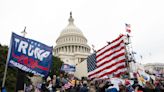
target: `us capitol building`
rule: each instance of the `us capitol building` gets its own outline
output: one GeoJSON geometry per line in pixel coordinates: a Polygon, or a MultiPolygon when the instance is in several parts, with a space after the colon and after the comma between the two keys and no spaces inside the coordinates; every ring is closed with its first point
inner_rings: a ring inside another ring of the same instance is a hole
{"type": "Polygon", "coordinates": [[[73,65],[77,65],[86,59],[90,54],[90,47],[88,46],[86,37],[85,37],[80,29],[75,26],[73,16],[72,18],[72,14],[70,11],[70,16],[68,20],[69,24],[61,31],[60,35],[57,39],[56,42],[56,46],[54,48],[54,55],[60,58],[64,63],[73,65]]]}

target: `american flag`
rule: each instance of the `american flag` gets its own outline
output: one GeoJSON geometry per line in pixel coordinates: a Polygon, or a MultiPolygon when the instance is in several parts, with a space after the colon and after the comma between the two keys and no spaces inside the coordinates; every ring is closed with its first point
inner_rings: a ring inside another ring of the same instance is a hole
{"type": "Polygon", "coordinates": [[[131,33],[131,25],[126,23],[125,22],[126,32],[131,33]]]}
{"type": "Polygon", "coordinates": [[[74,85],[69,82],[66,82],[68,83],[64,84],[63,88],[66,89],[68,89],[72,86],[74,85]]]}
{"type": "MultiPolygon", "coordinates": [[[[96,68],[96,53],[94,53],[92,54],[89,56],[88,55],[87,61],[88,75],[89,76],[91,72],[92,75],[92,73],[96,68]]],[[[90,78],[92,78],[91,76],[90,78]]]]}
{"type": "Polygon", "coordinates": [[[125,45],[124,40],[126,36],[124,35],[120,35],[118,38],[111,42],[111,44],[109,44],[102,48],[96,52],[96,57],[94,60],[94,55],[93,53],[90,57],[89,55],[87,62],[88,62],[88,66],[89,68],[87,69],[92,71],[88,71],[88,77],[91,78],[102,78],[107,77],[112,75],[119,76],[126,71],[126,67],[125,60],[126,60],[125,55],[125,45]]]}

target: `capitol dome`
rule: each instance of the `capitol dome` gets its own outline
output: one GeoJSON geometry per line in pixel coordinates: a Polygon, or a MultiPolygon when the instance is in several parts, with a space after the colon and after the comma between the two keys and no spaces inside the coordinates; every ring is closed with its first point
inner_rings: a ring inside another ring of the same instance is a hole
{"type": "Polygon", "coordinates": [[[73,16],[72,18],[72,13],[70,13],[70,16],[68,21],[69,23],[62,31],[56,41],[56,45],[54,49],[54,55],[60,57],[63,62],[64,60],[64,63],[73,64],[77,64],[83,60],[87,58],[87,57],[90,53],[90,48],[87,44],[87,40],[80,29],[75,26],[73,16]]]}
{"type": "Polygon", "coordinates": [[[73,22],[74,22],[74,18],[73,20],[72,15],[70,12],[70,17],[68,21],[69,21],[69,23],[65,29],[61,32],[60,36],[71,35],[71,34],[76,35],[83,36],[83,34],[80,29],[75,26],[73,22]]]}

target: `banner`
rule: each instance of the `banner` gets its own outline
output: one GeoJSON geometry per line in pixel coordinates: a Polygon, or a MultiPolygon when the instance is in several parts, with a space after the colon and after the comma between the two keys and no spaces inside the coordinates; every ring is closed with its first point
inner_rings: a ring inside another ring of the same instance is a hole
{"type": "Polygon", "coordinates": [[[69,73],[70,72],[75,72],[76,69],[74,65],[64,64],[63,64],[61,68],[61,71],[64,71],[69,73]]]}
{"type": "Polygon", "coordinates": [[[41,43],[31,39],[25,38],[14,33],[12,33],[11,41],[9,50],[10,50],[8,54],[8,61],[10,66],[16,67],[24,71],[32,73],[38,75],[42,76],[42,77],[47,75],[49,73],[50,65],[51,67],[52,57],[52,50],[53,48],[41,43]]]}

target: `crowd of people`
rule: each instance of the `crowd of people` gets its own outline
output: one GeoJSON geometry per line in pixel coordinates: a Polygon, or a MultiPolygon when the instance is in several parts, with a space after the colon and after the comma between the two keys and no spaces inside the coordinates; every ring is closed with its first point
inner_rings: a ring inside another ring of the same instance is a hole
{"type": "Polygon", "coordinates": [[[44,80],[41,79],[43,78],[37,78],[34,76],[36,78],[31,78],[32,83],[25,88],[26,92],[164,92],[164,82],[162,81],[157,80],[147,81],[142,85],[139,83],[137,79],[130,80],[128,79],[113,78],[97,79],[91,79],[89,80],[85,78],[83,78],[80,80],[73,75],[73,74],[62,73],[58,76],[54,75],[53,76],[49,76],[44,80]],[[122,81],[113,82],[114,79],[119,79],[122,81]]]}

